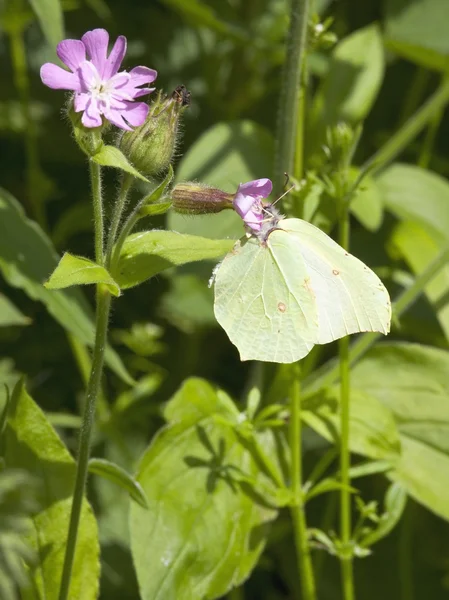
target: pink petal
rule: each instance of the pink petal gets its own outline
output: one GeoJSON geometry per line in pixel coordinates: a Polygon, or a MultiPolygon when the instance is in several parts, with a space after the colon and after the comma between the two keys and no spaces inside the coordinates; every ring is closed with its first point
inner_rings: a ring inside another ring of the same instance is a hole
{"type": "Polygon", "coordinates": [[[245,220],[246,215],[250,212],[253,206],[257,201],[251,196],[237,192],[234,198],[233,202],[234,208],[239,215],[245,220]]]}
{"type": "Polygon", "coordinates": [[[57,54],[60,59],[71,71],[75,72],[82,61],[86,60],[86,54],[85,47],[82,41],[78,40],[67,39],[60,42],[57,46],[57,54]]]}
{"type": "Polygon", "coordinates": [[[131,81],[133,87],[137,87],[148,83],[152,83],[157,77],[157,71],[147,67],[141,66],[137,66],[130,71],[131,81]]]}
{"type": "Polygon", "coordinates": [[[149,111],[149,107],[146,103],[142,102],[126,102],[127,107],[126,108],[122,115],[131,126],[137,127],[143,124],[145,121],[149,111]]]}
{"type": "Polygon", "coordinates": [[[87,91],[98,86],[100,82],[100,76],[96,68],[92,62],[88,61],[81,62],[79,69],[79,75],[81,82],[83,85],[83,91],[87,91]]]}
{"type": "Polygon", "coordinates": [[[126,52],[127,45],[127,41],[125,36],[119,36],[116,41],[107,60],[103,70],[102,76],[104,79],[108,79],[115,75],[118,71],[120,67],[126,52]]]}
{"type": "Polygon", "coordinates": [[[130,77],[129,73],[123,71],[123,72],[118,73],[111,77],[108,82],[108,88],[120,89],[126,86],[127,86],[130,81],[130,77]]]}
{"type": "Polygon", "coordinates": [[[144,95],[146,95],[154,91],[157,88],[140,88],[136,90],[133,96],[134,100],[135,99],[144,95]]]}
{"type": "Polygon", "coordinates": [[[85,127],[91,128],[98,127],[102,125],[102,120],[100,112],[97,101],[91,98],[90,97],[82,117],[82,122],[85,127]]]}
{"type": "Polygon", "coordinates": [[[81,91],[81,82],[78,74],[71,73],[52,63],[45,63],[40,70],[41,81],[47,86],[53,89],[60,89],[77,91],[81,91]]]}
{"type": "Polygon", "coordinates": [[[270,179],[264,178],[251,181],[240,185],[237,193],[241,193],[249,195],[255,197],[263,198],[267,198],[271,194],[272,188],[272,183],[270,179]]]}
{"type": "Polygon", "coordinates": [[[103,29],[95,29],[84,34],[81,39],[85,46],[88,54],[101,77],[102,76],[107,60],[107,52],[109,39],[109,35],[107,31],[103,29]]]}
{"type": "Polygon", "coordinates": [[[123,111],[112,109],[105,111],[105,116],[110,122],[114,124],[118,127],[125,130],[132,131],[132,128],[127,125],[122,116],[123,111]]]}
{"type": "Polygon", "coordinates": [[[74,108],[75,112],[80,112],[85,110],[89,101],[91,97],[90,94],[86,93],[76,93],[74,99],[74,108]]]}

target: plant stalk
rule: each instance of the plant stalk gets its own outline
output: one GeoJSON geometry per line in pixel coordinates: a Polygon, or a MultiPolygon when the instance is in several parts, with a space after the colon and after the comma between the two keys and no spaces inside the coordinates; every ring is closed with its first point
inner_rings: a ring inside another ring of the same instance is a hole
{"type": "MultiPolygon", "coordinates": [[[[341,563],[342,593],[344,600],[354,600],[353,558],[351,550],[351,534],[352,530],[351,517],[350,469],[350,451],[349,447],[350,423],[350,373],[349,350],[349,337],[345,336],[339,342],[340,384],[340,419],[341,423],[340,458],[340,477],[342,485],[340,492],[340,534],[343,550],[343,554],[340,558],[341,563]]],[[[339,230],[339,242],[344,249],[349,250],[349,216],[347,203],[342,201],[340,205],[339,230]]]]}
{"type": "Polygon", "coordinates": [[[282,193],[284,173],[293,173],[295,156],[295,149],[298,125],[298,115],[300,91],[307,35],[309,8],[309,0],[291,0],[290,25],[287,42],[286,59],[282,83],[278,116],[274,174],[274,192],[277,197],[282,193]]]}
{"type": "MultiPolygon", "coordinates": [[[[101,284],[97,285],[95,339],[90,375],[87,387],[81,428],[79,438],[79,445],[75,483],[65,555],[59,596],[59,600],[67,600],[69,594],[71,577],[75,555],[78,531],[88,471],[88,463],[90,455],[91,437],[95,419],[97,399],[101,392],[101,381],[103,369],[111,301],[111,295],[107,288],[101,284]]],[[[103,235],[103,208],[101,184],[101,167],[91,160],[89,163],[93,203],[95,234],[95,257],[98,264],[104,265],[103,235]]]]}
{"type": "Polygon", "coordinates": [[[291,389],[291,407],[289,436],[291,455],[291,488],[294,500],[294,504],[291,508],[298,565],[303,600],[316,600],[316,594],[315,583],[306,523],[304,502],[302,490],[302,435],[300,378],[299,365],[294,364],[295,374],[291,389]]]}
{"type": "Polygon", "coordinates": [[[123,173],[122,180],[119,193],[111,222],[106,253],[106,268],[110,268],[112,259],[114,244],[120,223],[126,204],[128,193],[134,182],[134,177],[127,173],[123,173]]]}

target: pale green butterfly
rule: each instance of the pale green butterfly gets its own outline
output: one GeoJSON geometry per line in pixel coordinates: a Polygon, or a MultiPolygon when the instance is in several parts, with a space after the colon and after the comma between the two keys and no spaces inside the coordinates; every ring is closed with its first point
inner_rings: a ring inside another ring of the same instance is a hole
{"type": "Polygon", "coordinates": [[[388,292],[376,274],[358,259],[347,252],[322,231],[310,223],[296,218],[284,219],[269,205],[262,210],[270,216],[257,233],[238,241],[232,250],[215,269],[215,295],[214,310],[217,320],[239,351],[242,360],[256,360],[283,363],[292,363],[306,356],[315,344],[325,344],[350,334],[361,332],[379,332],[385,334],[389,332],[391,317],[391,305],[388,292]]]}

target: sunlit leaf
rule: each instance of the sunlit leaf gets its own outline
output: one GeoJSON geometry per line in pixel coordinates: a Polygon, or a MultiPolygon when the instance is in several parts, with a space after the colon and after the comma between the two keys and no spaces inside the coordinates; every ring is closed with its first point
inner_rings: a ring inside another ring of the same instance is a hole
{"type": "Polygon", "coordinates": [[[68,253],[65,253],[58,264],[56,268],[45,283],[44,286],[48,289],[52,290],[65,288],[78,285],[97,284],[104,284],[114,296],[120,296],[120,289],[119,287],[105,268],[84,257],[74,256],[68,253]]]}
{"type": "MultiPolygon", "coordinates": [[[[186,382],[167,406],[166,414],[171,423],[160,431],[142,458],[137,477],[148,497],[149,510],[145,511],[133,503],[131,509],[131,543],[142,599],[151,600],[162,597],[183,600],[194,598],[218,598],[247,578],[254,566],[265,544],[267,531],[266,523],[276,517],[276,512],[240,476],[245,475],[261,483],[270,481],[254,462],[250,454],[240,443],[231,426],[221,424],[213,417],[221,415],[236,422],[239,412],[230,399],[217,392],[204,380],[192,379],[186,382]]],[[[273,451],[271,433],[267,432],[259,437],[266,451],[273,451]]]]}
{"type": "Polygon", "coordinates": [[[148,180],[134,168],[128,160],[117,147],[105,145],[99,151],[91,157],[91,160],[102,166],[111,167],[116,168],[128,173],[141,180],[148,183],[148,180]]]}
{"type": "Polygon", "coordinates": [[[159,273],[169,268],[192,262],[209,259],[218,259],[231,249],[233,245],[233,240],[213,240],[196,236],[180,234],[172,231],[151,230],[133,234],[126,239],[121,252],[117,270],[114,276],[120,287],[125,289],[139,284],[159,273]]]}
{"type": "Polygon", "coordinates": [[[60,0],[29,0],[32,7],[37,16],[43,32],[49,44],[52,48],[56,48],[56,45],[64,38],[64,32],[63,13],[60,0]]]}
{"type": "Polygon", "coordinates": [[[140,485],[128,472],[118,465],[107,460],[99,458],[92,458],[89,462],[89,472],[100,476],[114,483],[128,492],[131,498],[133,498],[138,504],[144,508],[148,507],[145,494],[140,485]]]}

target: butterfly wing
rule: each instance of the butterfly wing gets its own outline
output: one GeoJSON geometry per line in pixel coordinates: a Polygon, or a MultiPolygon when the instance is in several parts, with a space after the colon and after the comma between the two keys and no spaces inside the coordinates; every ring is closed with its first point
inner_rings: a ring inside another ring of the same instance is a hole
{"type": "Polygon", "coordinates": [[[277,225],[284,230],[287,237],[293,237],[297,240],[310,277],[310,283],[316,295],[319,327],[318,344],[325,344],[350,334],[360,332],[379,332],[385,334],[389,332],[391,316],[391,305],[388,292],[376,274],[357,258],[348,253],[339,245],[319,229],[307,222],[297,219],[283,219],[277,225]]]}
{"type": "Polygon", "coordinates": [[[305,356],[317,342],[318,326],[315,297],[307,282],[306,267],[299,253],[299,246],[296,240],[290,241],[283,232],[273,231],[270,235],[266,244],[261,244],[255,237],[239,241],[217,269],[215,279],[215,294],[214,311],[218,322],[225,330],[233,344],[237,346],[242,360],[257,360],[271,362],[291,363],[305,356]]]}

